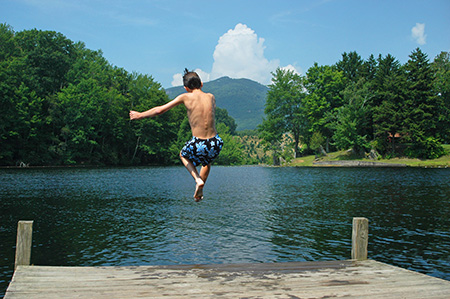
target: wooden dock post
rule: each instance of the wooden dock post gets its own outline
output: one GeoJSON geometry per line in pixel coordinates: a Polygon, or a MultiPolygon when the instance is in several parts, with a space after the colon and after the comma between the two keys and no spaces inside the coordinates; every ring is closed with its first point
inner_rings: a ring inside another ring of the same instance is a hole
{"type": "Polygon", "coordinates": [[[353,218],[352,241],[352,245],[351,258],[355,260],[366,260],[368,255],[368,229],[369,231],[368,223],[368,219],[363,217],[355,217],[353,218]]]}
{"type": "Polygon", "coordinates": [[[31,254],[32,240],[32,231],[33,221],[24,221],[22,220],[18,222],[17,237],[16,248],[15,265],[15,269],[20,265],[30,265],[31,254]]]}

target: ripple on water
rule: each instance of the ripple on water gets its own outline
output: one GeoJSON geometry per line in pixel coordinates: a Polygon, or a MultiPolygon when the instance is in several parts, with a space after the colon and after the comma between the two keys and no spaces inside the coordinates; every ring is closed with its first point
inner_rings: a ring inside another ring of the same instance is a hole
{"type": "Polygon", "coordinates": [[[422,169],[311,168],[221,167],[214,166],[204,191],[205,199],[200,203],[193,202],[194,182],[183,167],[68,169],[42,169],[0,170],[0,238],[1,284],[4,289],[12,274],[16,226],[19,219],[31,219],[35,221],[33,239],[33,263],[45,265],[121,265],[308,261],[350,258],[351,245],[351,225],[353,217],[368,217],[370,222],[369,254],[371,258],[446,279],[450,279],[450,202],[450,170],[422,169]]]}

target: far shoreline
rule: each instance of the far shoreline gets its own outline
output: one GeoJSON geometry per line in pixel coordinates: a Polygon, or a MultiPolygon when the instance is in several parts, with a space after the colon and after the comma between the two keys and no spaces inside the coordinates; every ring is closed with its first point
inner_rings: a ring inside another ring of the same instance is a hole
{"type": "Polygon", "coordinates": [[[285,166],[294,166],[299,167],[303,166],[318,167],[387,167],[400,168],[405,167],[428,168],[450,168],[450,155],[446,155],[436,159],[416,159],[403,157],[401,158],[398,157],[389,159],[381,159],[374,160],[367,158],[355,157],[348,151],[339,151],[337,152],[331,152],[324,156],[318,157],[314,155],[307,156],[296,158],[285,164],[285,166]]]}
{"type": "Polygon", "coordinates": [[[407,167],[407,165],[403,163],[396,163],[374,162],[369,161],[347,160],[342,160],[340,161],[321,161],[313,162],[313,166],[320,166],[324,167],[328,166],[349,167],[387,167],[396,168],[407,167]]]}

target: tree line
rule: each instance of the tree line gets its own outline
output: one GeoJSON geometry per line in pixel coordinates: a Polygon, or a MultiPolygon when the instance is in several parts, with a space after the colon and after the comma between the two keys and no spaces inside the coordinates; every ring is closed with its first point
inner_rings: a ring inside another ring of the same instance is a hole
{"type": "MultiPolygon", "coordinates": [[[[145,110],[170,100],[161,85],[148,75],[132,73],[112,65],[104,58],[102,52],[87,49],[84,43],[71,41],[60,33],[33,29],[16,32],[7,24],[0,25],[0,165],[145,165],[152,164],[167,165],[179,163],[178,152],[191,134],[184,107],[178,107],[157,118],[133,122],[128,121],[128,110],[145,110]]],[[[434,158],[444,154],[441,144],[450,142],[450,58],[448,52],[442,52],[431,63],[421,49],[416,49],[403,66],[392,55],[373,57],[363,60],[356,52],[344,53],[341,60],[332,66],[314,64],[303,76],[281,69],[275,70],[267,96],[265,111],[266,117],[259,129],[266,150],[270,150],[277,159],[286,155],[285,147],[299,155],[336,149],[352,149],[359,154],[373,150],[387,157],[401,155],[423,158],[434,158]]],[[[247,154],[245,147],[255,151],[254,140],[247,144],[237,135],[235,122],[225,109],[216,108],[217,129],[227,144],[216,163],[228,165],[258,163],[266,157],[247,154]]]]}
{"type": "Polygon", "coordinates": [[[286,153],[282,150],[291,144],[296,155],[351,149],[361,155],[371,151],[386,157],[405,156],[413,158],[436,158],[445,154],[442,144],[450,143],[450,52],[441,52],[431,63],[426,55],[418,48],[411,53],[407,62],[403,65],[390,54],[376,58],[373,54],[365,61],[355,52],[343,53],[340,61],[333,65],[319,65],[315,63],[303,76],[288,70],[278,69],[273,73],[272,83],[269,87],[265,109],[265,118],[259,130],[266,148],[274,152],[274,163],[286,153]],[[285,141],[287,135],[293,142],[285,141]]]}
{"type": "MultiPolygon", "coordinates": [[[[178,107],[158,117],[137,122],[129,122],[128,113],[130,109],[141,111],[166,103],[169,99],[163,88],[152,76],[128,72],[122,68],[111,65],[103,56],[102,52],[87,49],[84,43],[72,41],[60,33],[35,29],[16,32],[7,24],[0,24],[0,141],[0,165],[6,166],[23,165],[145,165],[153,164],[166,165],[179,163],[178,153],[191,134],[184,107],[178,107]]],[[[227,144],[216,163],[221,164],[237,164],[244,163],[242,146],[234,139],[236,124],[225,109],[217,108],[217,128],[227,144]]]]}

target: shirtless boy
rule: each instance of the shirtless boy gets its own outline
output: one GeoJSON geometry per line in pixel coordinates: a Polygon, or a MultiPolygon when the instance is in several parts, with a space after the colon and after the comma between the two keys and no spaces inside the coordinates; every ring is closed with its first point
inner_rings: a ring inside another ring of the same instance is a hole
{"type": "Polygon", "coordinates": [[[198,202],[203,199],[203,189],[209,174],[213,160],[218,156],[224,143],[217,133],[215,126],[215,98],[212,94],[203,92],[201,89],[203,85],[200,78],[196,72],[189,72],[186,68],[183,78],[184,89],[188,92],[180,95],[171,101],[161,106],[158,106],[144,112],[130,111],[129,115],[131,120],[152,117],[162,114],[180,104],[185,105],[193,137],[185,144],[180,153],[180,157],[182,162],[194,179],[196,184],[194,196],[195,201],[198,202]],[[201,169],[199,174],[196,167],[201,164],[201,169]]]}

